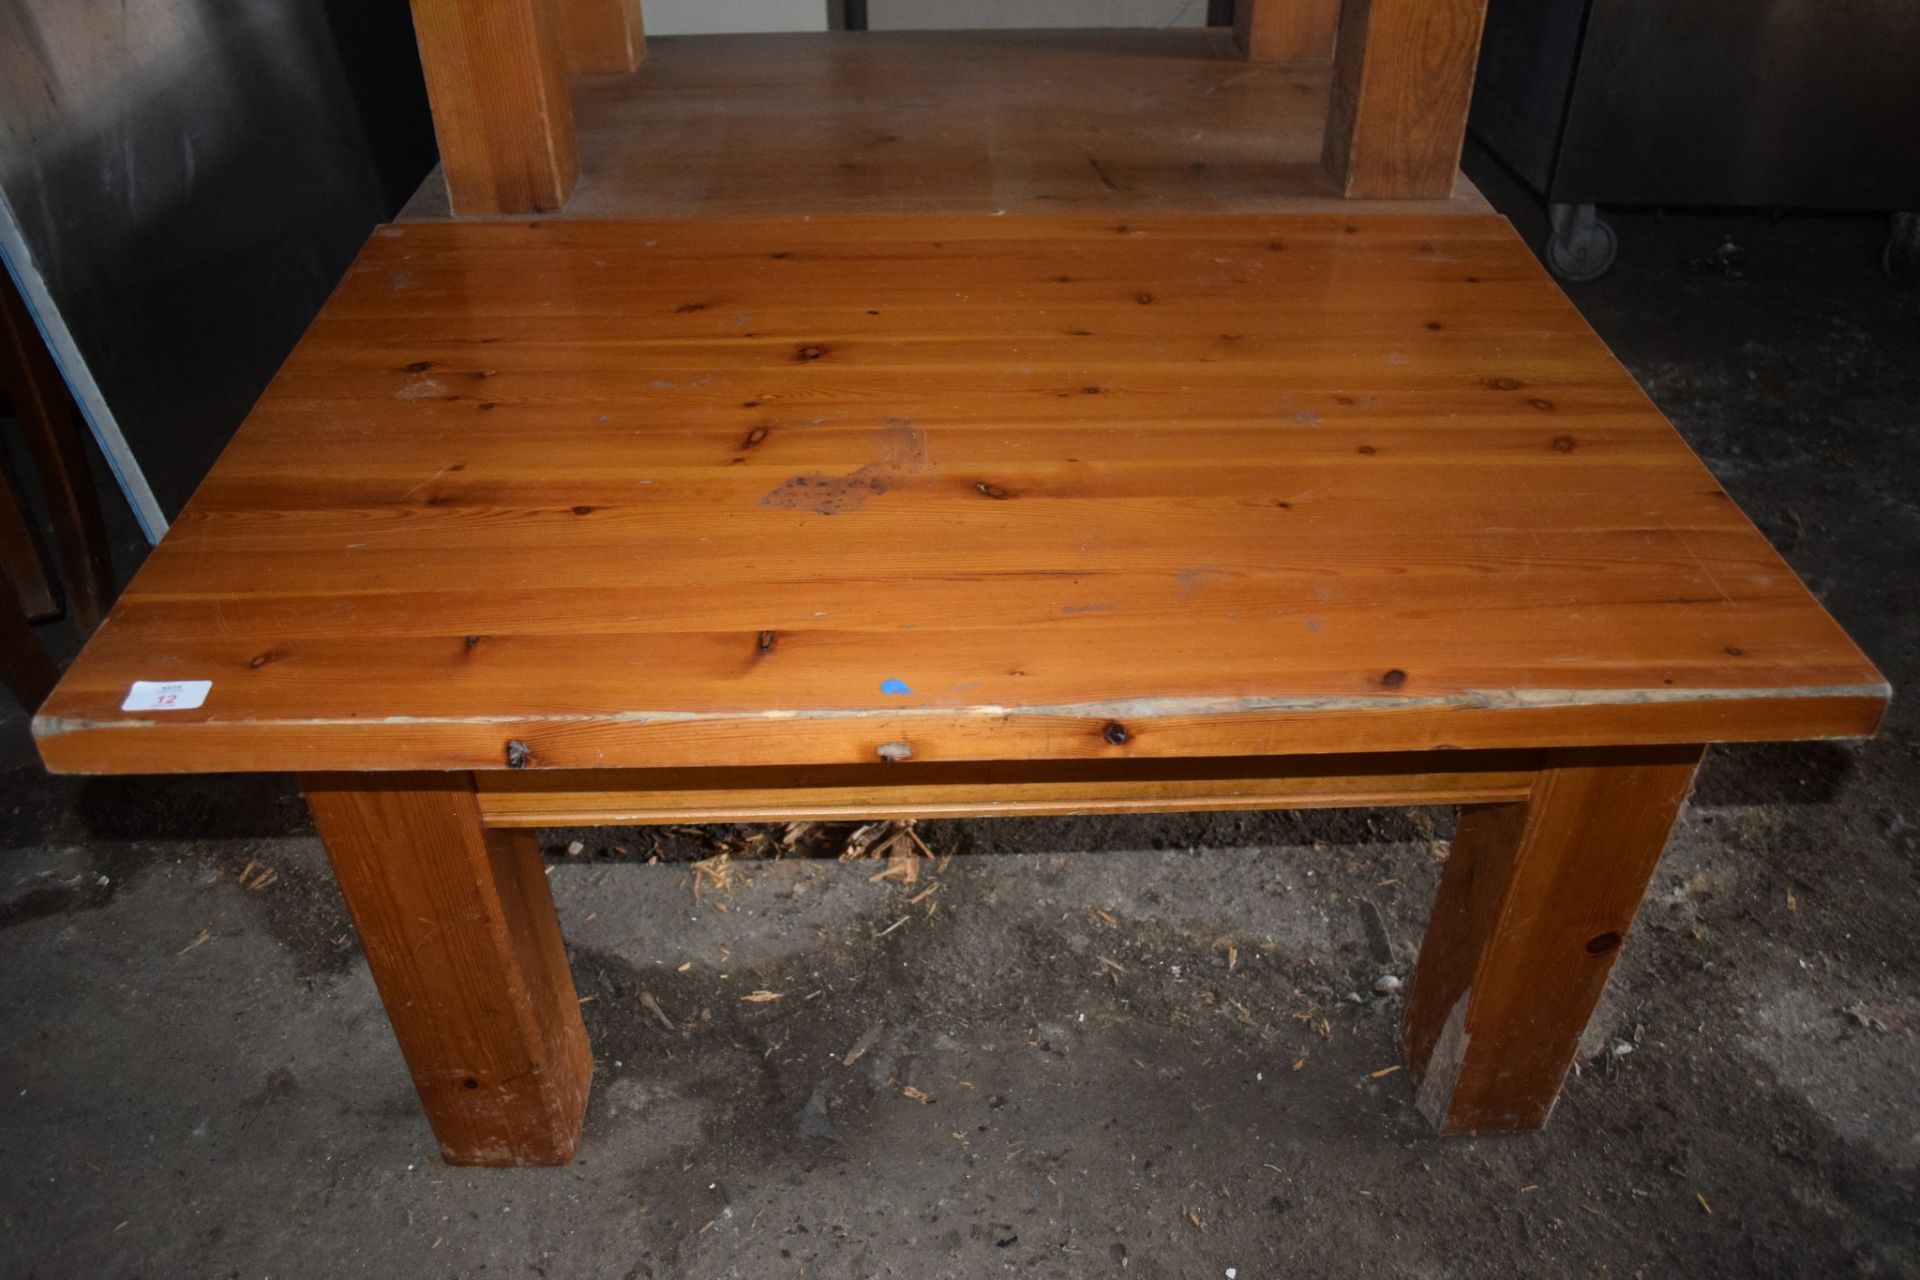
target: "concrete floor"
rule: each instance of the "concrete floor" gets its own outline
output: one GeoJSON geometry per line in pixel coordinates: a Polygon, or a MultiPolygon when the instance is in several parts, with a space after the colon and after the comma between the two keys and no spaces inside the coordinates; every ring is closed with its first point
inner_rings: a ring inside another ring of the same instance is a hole
{"type": "MultiPolygon", "coordinates": [[[[1415,1115],[1393,1043],[1398,1002],[1375,982],[1407,971],[1452,817],[1404,812],[927,824],[929,842],[956,855],[925,902],[851,864],[805,860],[750,865],[750,883],[696,902],[684,864],[642,865],[644,833],[550,833],[554,886],[600,1063],[580,1161],[564,1171],[462,1171],[440,1164],[297,795],[286,778],[51,780],[38,771],[18,712],[0,719],[0,1276],[972,1277],[983,1276],[1920,1275],[1920,747],[1912,701],[1902,699],[1873,743],[1720,749],[1711,758],[1550,1129],[1539,1135],[1439,1142],[1415,1115]]],[[[1884,224],[1872,219],[1619,215],[1623,259],[1613,275],[1570,292],[1781,550],[1903,690],[1919,679],[1920,294],[1889,287],[1876,271],[1884,224]]]]}

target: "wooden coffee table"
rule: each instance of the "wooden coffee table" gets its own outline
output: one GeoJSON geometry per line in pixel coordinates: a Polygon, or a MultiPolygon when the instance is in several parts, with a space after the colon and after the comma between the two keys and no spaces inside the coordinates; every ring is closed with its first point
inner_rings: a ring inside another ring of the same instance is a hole
{"type": "Polygon", "coordinates": [[[1421,1109],[1446,1133],[1530,1128],[1544,1123],[1707,742],[1868,735],[1890,696],[1886,683],[1760,536],[1496,216],[1221,216],[1129,219],[936,217],[409,225],[380,230],[198,493],[34,723],[47,764],[66,773],[298,770],[442,1151],[456,1164],[557,1163],[573,1155],[593,1065],[531,827],[550,824],[1401,804],[1467,805],[1407,1002],[1403,1038],[1421,1109]]]}

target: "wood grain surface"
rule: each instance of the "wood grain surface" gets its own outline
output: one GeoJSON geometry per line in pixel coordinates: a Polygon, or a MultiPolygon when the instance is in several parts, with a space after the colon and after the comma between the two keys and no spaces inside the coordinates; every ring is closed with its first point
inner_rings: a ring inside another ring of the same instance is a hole
{"type": "Polygon", "coordinates": [[[646,48],[641,0],[553,0],[558,6],[569,70],[578,73],[615,73],[632,71],[640,65],[646,48]]]}
{"type": "MultiPolygon", "coordinates": [[[[797,33],[652,38],[641,74],[575,78],[572,89],[582,179],[558,216],[585,220],[787,214],[1166,212],[1343,212],[1350,203],[1321,164],[1331,66],[1244,62],[1229,30],[797,33]]],[[[445,185],[435,175],[424,184],[402,218],[445,218],[445,185]]],[[[1462,179],[1456,197],[1414,204],[1421,212],[1487,212],[1485,201],[1462,179]]]]}
{"type": "Polygon", "coordinates": [[[519,827],[940,817],[1288,809],[1379,805],[1478,804],[1524,799],[1533,788],[1540,752],[1429,752],[1380,756],[1326,755],[1109,760],[1099,759],[925,763],[909,769],[883,765],[631,770],[497,771],[474,774],[484,819],[492,827],[519,827]]]}
{"type": "Polygon", "coordinates": [[[1415,1103],[1441,1133],[1469,1133],[1536,1129],[1547,1123],[1581,1036],[1599,999],[1693,779],[1702,751],[1695,745],[1621,752],[1579,751],[1550,753],[1527,801],[1463,812],[1409,991],[1402,1029],[1404,1054],[1420,1082],[1415,1103]]]}
{"type": "Polygon", "coordinates": [[[579,166],[559,0],[412,0],[412,13],[442,164],[437,174],[448,208],[459,215],[522,214],[558,210],[565,202],[578,177],[579,166]]]}
{"type": "Polygon", "coordinates": [[[407,226],[380,231],[35,724],[46,760],[63,771],[637,767],[1514,748],[1866,734],[1889,696],[1883,679],[1793,576],[1498,217],[819,218],[407,226]],[[211,679],[199,710],[121,713],[132,680],[211,679]]]}
{"type": "Polygon", "coordinates": [[[1440,198],[1453,191],[1465,133],[1487,0],[1345,0],[1340,16],[1324,154],[1325,166],[1343,194],[1352,199],[1440,198]]]}
{"type": "Polygon", "coordinates": [[[1252,61],[1329,62],[1332,58],[1341,9],[1340,0],[1238,0],[1235,6],[1234,34],[1247,58],[1252,61]]]}
{"type": "Polygon", "coordinates": [[[383,775],[314,775],[303,779],[312,811],[424,1109],[449,1163],[464,1165],[557,1165],[573,1159],[594,1065],[537,842],[531,831],[484,831],[469,775],[383,775]]]}

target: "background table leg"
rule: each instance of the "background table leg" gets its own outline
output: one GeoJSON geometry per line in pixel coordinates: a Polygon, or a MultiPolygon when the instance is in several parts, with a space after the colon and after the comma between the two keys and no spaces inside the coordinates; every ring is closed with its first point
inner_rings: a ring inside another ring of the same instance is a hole
{"type": "Polygon", "coordinates": [[[580,172],[559,5],[551,0],[411,0],[414,23],[452,213],[459,217],[555,212],[565,205],[580,172]]]}
{"type": "Polygon", "coordinates": [[[1446,198],[1451,195],[1463,144],[1487,0],[1343,0],[1334,48],[1334,74],[1323,147],[1324,165],[1348,199],[1446,198]]]}
{"type": "Polygon", "coordinates": [[[0,565],[0,679],[19,701],[23,709],[31,713],[44,701],[56,683],[58,671],[39,641],[18,600],[4,567],[0,565]]]}
{"type": "Polygon", "coordinates": [[[1449,1133],[1536,1129],[1544,1125],[1694,776],[1703,748],[1684,747],[1556,752],[1548,757],[1528,801],[1464,811],[1410,989],[1401,1035],[1407,1059],[1419,1082],[1416,1103],[1438,1130],[1449,1133]]]}
{"type": "Polygon", "coordinates": [[[564,1164],[573,1158],[593,1064],[534,833],[483,829],[470,774],[419,774],[311,775],[304,779],[308,798],[405,1058],[447,1161],[464,1165],[564,1164]]]}
{"type": "Polygon", "coordinates": [[[641,0],[560,0],[559,11],[569,70],[575,73],[607,73],[630,72],[638,68],[646,52],[641,0]]]}
{"type": "Polygon", "coordinates": [[[1239,0],[1235,7],[1235,37],[1248,61],[1313,62],[1325,63],[1331,60],[1341,8],[1340,0],[1239,0]]]}

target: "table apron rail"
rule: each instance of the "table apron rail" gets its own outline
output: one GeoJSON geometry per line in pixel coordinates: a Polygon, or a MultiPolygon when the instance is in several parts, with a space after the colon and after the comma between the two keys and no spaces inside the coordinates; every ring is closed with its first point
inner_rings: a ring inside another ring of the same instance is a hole
{"type": "Polygon", "coordinates": [[[1497,803],[1525,799],[1533,785],[1542,757],[1531,751],[1447,752],[1321,756],[1188,758],[1173,760],[1002,762],[839,766],[597,770],[530,773],[477,772],[474,776],[483,820],[490,827],[675,824],[679,823],[1051,815],[1497,803]]]}

